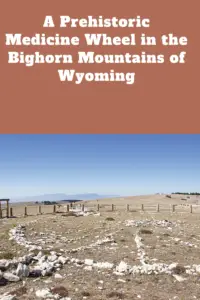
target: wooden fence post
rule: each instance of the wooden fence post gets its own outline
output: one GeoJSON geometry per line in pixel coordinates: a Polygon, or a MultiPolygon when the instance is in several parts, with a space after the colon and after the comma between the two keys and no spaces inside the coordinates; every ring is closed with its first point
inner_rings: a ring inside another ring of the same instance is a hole
{"type": "Polygon", "coordinates": [[[7,199],[7,209],[6,214],[7,212],[7,218],[9,218],[9,211],[10,213],[9,205],[9,201],[7,199]]]}
{"type": "Polygon", "coordinates": [[[171,206],[171,211],[174,212],[175,212],[175,205],[173,203],[171,206]]]}
{"type": "Polygon", "coordinates": [[[84,209],[84,205],[82,205],[82,211],[86,210],[84,209]]]}
{"type": "Polygon", "coordinates": [[[13,209],[14,208],[10,207],[10,216],[12,219],[13,215],[13,209]]]}
{"type": "Polygon", "coordinates": [[[27,207],[25,205],[24,210],[24,215],[26,218],[27,214],[27,207]]]}
{"type": "Polygon", "coordinates": [[[2,212],[1,205],[1,201],[0,203],[0,218],[2,218],[2,212]]]}
{"type": "Polygon", "coordinates": [[[194,206],[190,205],[190,213],[193,213],[193,207],[194,206]]]}
{"type": "Polygon", "coordinates": [[[129,211],[129,204],[127,204],[127,211],[129,211]]]}
{"type": "Polygon", "coordinates": [[[112,211],[114,211],[114,204],[112,204],[112,211]]]}
{"type": "Polygon", "coordinates": [[[144,204],[141,204],[141,210],[144,211],[144,204]]]}
{"type": "Polygon", "coordinates": [[[157,205],[157,212],[161,211],[160,210],[160,207],[158,203],[157,205]]]}
{"type": "Polygon", "coordinates": [[[69,212],[70,208],[69,203],[67,206],[67,212],[69,212]]]}
{"type": "Polygon", "coordinates": [[[41,210],[41,206],[39,206],[38,209],[38,213],[41,214],[42,214],[41,210]]]}
{"type": "Polygon", "coordinates": [[[97,205],[97,211],[101,210],[100,209],[100,205],[98,203],[97,205]]]}
{"type": "Polygon", "coordinates": [[[56,213],[56,205],[54,205],[53,208],[53,213],[56,213]]]}

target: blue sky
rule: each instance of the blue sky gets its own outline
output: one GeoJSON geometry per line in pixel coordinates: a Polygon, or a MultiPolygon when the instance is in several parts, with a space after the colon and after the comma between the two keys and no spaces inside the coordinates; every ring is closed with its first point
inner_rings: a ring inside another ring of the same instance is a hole
{"type": "Polygon", "coordinates": [[[0,135],[0,198],[5,197],[20,197],[37,195],[51,193],[65,193],[69,194],[82,193],[116,194],[121,195],[127,195],[148,194],[160,192],[187,191],[196,191],[200,192],[200,135],[0,135]]]}

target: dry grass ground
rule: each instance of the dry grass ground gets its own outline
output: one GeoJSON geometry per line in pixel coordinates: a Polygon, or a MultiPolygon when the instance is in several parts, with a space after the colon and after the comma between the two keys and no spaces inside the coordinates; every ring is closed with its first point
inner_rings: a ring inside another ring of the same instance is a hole
{"type": "MultiPolygon", "coordinates": [[[[93,215],[84,217],[66,216],[62,214],[21,217],[13,219],[0,219],[0,259],[5,258],[20,257],[27,253],[27,249],[18,245],[13,241],[8,240],[8,231],[18,224],[26,224],[26,239],[42,246],[43,252],[47,254],[51,251],[61,252],[63,256],[82,260],[89,259],[99,262],[108,262],[117,265],[122,261],[130,265],[140,265],[137,246],[134,239],[138,231],[145,246],[145,251],[151,262],[178,263],[182,266],[200,264],[200,214],[196,213],[192,214],[187,212],[180,213],[162,212],[127,212],[121,209],[111,212],[102,211],[98,217],[93,215]],[[134,226],[126,227],[126,220],[133,220],[137,221],[146,220],[153,221],[147,226],[134,226]],[[156,220],[167,220],[173,223],[168,227],[155,226],[156,220]],[[101,241],[110,235],[111,241],[104,244],[98,244],[97,241],[101,241]]],[[[166,274],[136,275],[131,274],[117,275],[111,269],[85,269],[83,265],[73,264],[66,264],[58,273],[63,277],[56,280],[55,275],[49,277],[27,278],[23,282],[11,283],[5,286],[0,286],[0,294],[7,292],[16,293],[19,299],[36,299],[35,290],[46,288],[65,288],[71,300],[90,299],[98,300],[113,299],[145,299],[153,300],[176,299],[184,300],[200,299],[200,274],[195,276],[187,274],[181,268],[177,269],[177,273],[186,279],[180,283],[175,277],[166,274]]],[[[180,203],[180,199],[167,199],[159,195],[154,199],[149,197],[146,202],[150,205],[157,203],[163,204],[180,203]]],[[[120,204],[122,200],[102,200],[98,201],[102,206],[109,203],[120,204]]],[[[138,197],[133,205],[138,205],[146,199],[138,197]]],[[[127,199],[125,204],[132,204],[131,199],[127,199]]]]}

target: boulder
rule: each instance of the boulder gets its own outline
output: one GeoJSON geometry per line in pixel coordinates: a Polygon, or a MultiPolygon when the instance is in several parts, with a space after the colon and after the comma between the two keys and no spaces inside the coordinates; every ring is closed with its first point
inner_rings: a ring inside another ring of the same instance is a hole
{"type": "MultiPolygon", "coordinates": [[[[3,286],[7,285],[8,281],[8,280],[3,277],[1,278],[0,279],[0,287],[3,286]]],[[[1,298],[0,297],[0,299],[1,299],[1,298]]]]}
{"type": "Polygon", "coordinates": [[[16,282],[20,281],[20,278],[16,275],[15,275],[10,272],[6,272],[3,274],[3,278],[4,278],[10,282],[16,282]]]}
{"type": "Polygon", "coordinates": [[[28,277],[29,275],[29,267],[27,265],[20,263],[19,263],[16,271],[16,275],[21,278],[24,277],[28,277]]]}
{"type": "Polygon", "coordinates": [[[9,261],[5,259],[1,259],[0,262],[0,271],[6,271],[9,267],[10,264],[9,261]]]}

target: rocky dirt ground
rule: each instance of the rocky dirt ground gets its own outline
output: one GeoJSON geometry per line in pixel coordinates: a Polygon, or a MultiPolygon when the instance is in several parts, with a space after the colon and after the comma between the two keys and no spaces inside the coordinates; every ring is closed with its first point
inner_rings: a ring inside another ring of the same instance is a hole
{"type": "Polygon", "coordinates": [[[0,220],[0,299],[4,300],[53,299],[73,300],[88,299],[100,300],[109,299],[147,299],[151,300],[174,299],[200,299],[200,214],[181,213],[157,213],[116,211],[112,212],[99,212],[84,213],[76,212],[51,214],[0,220]]]}

